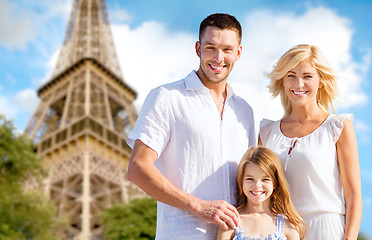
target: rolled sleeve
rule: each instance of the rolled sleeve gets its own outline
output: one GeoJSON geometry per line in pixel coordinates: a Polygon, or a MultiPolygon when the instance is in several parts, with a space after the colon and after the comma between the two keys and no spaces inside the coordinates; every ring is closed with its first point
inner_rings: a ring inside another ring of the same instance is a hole
{"type": "Polygon", "coordinates": [[[134,127],[128,137],[127,142],[130,147],[133,148],[135,140],[139,139],[145,144],[156,152],[159,156],[163,150],[169,138],[170,127],[169,114],[169,106],[163,103],[166,99],[166,92],[161,86],[150,91],[143,105],[138,118],[134,127]]]}

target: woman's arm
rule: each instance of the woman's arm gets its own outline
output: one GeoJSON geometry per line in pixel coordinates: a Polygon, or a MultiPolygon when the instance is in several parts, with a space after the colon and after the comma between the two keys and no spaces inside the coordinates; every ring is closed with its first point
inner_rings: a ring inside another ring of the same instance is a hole
{"type": "Polygon", "coordinates": [[[362,211],[362,203],[361,182],[358,151],[356,136],[351,121],[347,119],[343,121],[344,127],[342,132],[336,144],[338,160],[339,162],[341,179],[344,190],[344,197],[346,208],[346,220],[344,240],[349,239],[356,240],[358,235],[361,221],[362,211]]]}

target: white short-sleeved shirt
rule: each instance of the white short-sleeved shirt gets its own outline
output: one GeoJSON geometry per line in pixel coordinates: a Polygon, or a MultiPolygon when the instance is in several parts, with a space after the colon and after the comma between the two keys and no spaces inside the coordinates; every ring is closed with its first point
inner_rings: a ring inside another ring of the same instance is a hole
{"type": "Polygon", "coordinates": [[[290,138],[283,135],[280,128],[280,120],[274,121],[263,119],[260,125],[260,136],[263,145],[275,152],[281,161],[290,187],[292,200],[297,211],[303,216],[313,214],[326,213],[345,214],[345,207],[343,197],[341,180],[336,149],[336,144],[343,129],[343,122],[346,118],[352,120],[353,116],[350,114],[331,114],[327,118],[315,131],[301,138],[290,138]]]}
{"type": "MultiPolygon", "coordinates": [[[[139,139],[151,148],[159,155],[155,163],[159,170],[176,186],[182,190],[204,200],[225,200],[234,204],[235,182],[237,166],[242,156],[249,146],[255,145],[256,141],[252,108],[241,98],[234,94],[228,85],[227,90],[227,97],[224,108],[222,120],[208,88],[203,85],[193,70],[187,77],[179,81],[161,86],[152,90],[147,97],[134,127],[127,140],[129,146],[133,147],[135,140],[139,139]]],[[[217,225],[204,222],[188,212],[158,202],[157,229],[157,239],[216,239],[217,225]]]]}

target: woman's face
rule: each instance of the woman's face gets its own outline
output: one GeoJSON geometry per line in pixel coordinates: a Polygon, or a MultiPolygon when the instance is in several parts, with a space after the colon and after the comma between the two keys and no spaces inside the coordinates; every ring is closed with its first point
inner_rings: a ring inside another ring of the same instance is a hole
{"type": "Polygon", "coordinates": [[[322,87],[320,80],[319,75],[316,69],[307,61],[303,61],[294,68],[287,72],[283,79],[283,85],[285,92],[290,100],[292,107],[299,106],[303,106],[315,104],[316,106],[316,98],[318,89],[322,87]]]}

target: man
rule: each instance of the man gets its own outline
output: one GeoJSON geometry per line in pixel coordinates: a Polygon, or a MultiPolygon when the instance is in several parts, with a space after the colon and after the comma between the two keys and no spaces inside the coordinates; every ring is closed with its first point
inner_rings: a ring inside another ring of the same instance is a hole
{"type": "Polygon", "coordinates": [[[238,162],[248,147],[255,144],[255,138],[253,114],[251,107],[242,99],[233,93],[231,88],[227,83],[227,79],[236,62],[240,57],[242,49],[241,42],[241,25],[234,17],[227,14],[212,14],[202,21],[199,32],[199,39],[195,46],[197,55],[200,59],[200,65],[198,71],[193,71],[182,80],[161,86],[152,90],[143,105],[136,124],[127,141],[133,150],[128,169],[128,179],[136,184],[150,196],[158,200],[157,227],[157,234],[156,239],[215,239],[218,225],[225,229],[229,227],[235,228],[239,221],[239,214],[234,206],[235,180],[238,162]]]}

